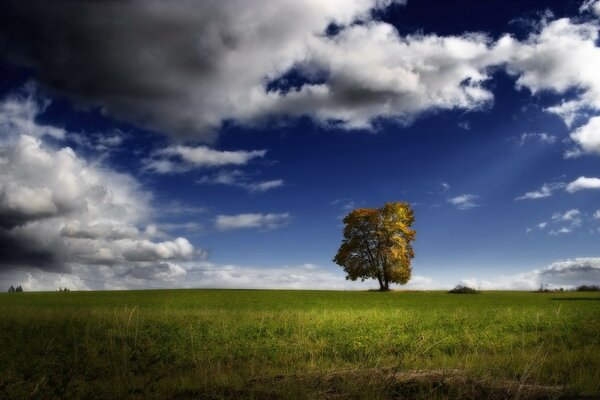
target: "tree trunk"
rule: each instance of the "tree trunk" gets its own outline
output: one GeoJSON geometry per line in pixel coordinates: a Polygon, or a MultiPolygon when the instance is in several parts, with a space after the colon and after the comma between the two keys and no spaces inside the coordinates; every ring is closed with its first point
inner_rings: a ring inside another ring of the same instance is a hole
{"type": "Polygon", "coordinates": [[[384,286],[383,290],[388,291],[389,289],[389,277],[387,271],[387,264],[384,264],[383,269],[383,276],[384,286]]]}

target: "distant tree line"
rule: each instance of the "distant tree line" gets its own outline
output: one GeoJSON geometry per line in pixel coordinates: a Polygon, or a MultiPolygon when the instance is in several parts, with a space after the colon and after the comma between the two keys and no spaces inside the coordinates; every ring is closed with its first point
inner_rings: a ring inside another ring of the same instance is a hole
{"type": "Polygon", "coordinates": [[[598,285],[581,285],[576,288],[576,291],[600,291],[600,286],[598,285]]]}
{"type": "MultiPolygon", "coordinates": [[[[581,285],[575,288],[571,289],[565,289],[561,287],[553,289],[548,289],[548,284],[541,284],[539,289],[535,292],[559,292],[570,291],[591,292],[595,292],[600,291],[600,285],[581,285]]],[[[447,293],[460,294],[475,294],[480,293],[480,291],[470,287],[462,285],[458,285],[447,293]]]]}
{"type": "Polygon", "coordinates": [[[8,290],[9,293],[18,292],[23,292],[22,286],[20,285],[15,288],[15,287],[11,285],[8,290]]]}
{"type": "Polygon", "coordinates": [[[600,291],[600,285],[580,285],[573,289],[565,289],[561,287],[559,288],[552,289],[548,289],[548,284],[544,285],[545,284],[541,284],[539,289],[535,292],[557,292],[570,291],[591,292],[600,291]]]}

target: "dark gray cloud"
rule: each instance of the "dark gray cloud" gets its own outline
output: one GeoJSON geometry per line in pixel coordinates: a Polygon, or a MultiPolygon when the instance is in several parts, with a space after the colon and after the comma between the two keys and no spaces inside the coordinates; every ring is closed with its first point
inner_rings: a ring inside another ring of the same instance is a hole
{"type": "MultiPolygon", "coordinates": [[[[162,241],[156,241],[158,233],[156,226],[150,223],[152,211],[149,193],[142,190],[139,183],[130,175],[116,172],[99,162],[89,162],[67,147],[55,149],[43,141],[49,129],[43,129],[35,121],[40,109],[30,114],[31,105],[38,102],[29,95],[13,96],[0,102],[0,129],[3,134],[0,138],[0,274],[17,270],[69,273],[76,267],[86,275],[101,267],[118,268],[119,274],[126,275],[146,266],[156,275],[168,279],[186,271],[173,262],[188,261],[202,254],[186,238],[170,238],[162,233],[162,241]],[[164,264],[158,271],[154,266],[167,261],[171,264],[164,264]]],[[[110,271],[105,271],[101,276],[108,276],[110,271]]]]}
{"type": "Polygon", "coordinates": [[[25,235],[14,235],[4,229],[0,229],[0,271],[13,268],[36,268],[48,271],[67,271],[65,254],[64,249],[60,241],[52,241],[51,243],[41,244],[40,242],[25,235]]]}
{"type": "Polygon", "coordinates": [[[208,139],[225,118],[241,116],[243,102],[251,103],[253,92],[263,88],[266,77],[286,70],[301,52],[306,37],[323,30],[334,20],[345,24],[374,6],[375,0],[359,0],[342,5],[335,2],[322,6],[305,1],[270,4],[255,0],[241,1],[158,1],[36,2],[12,2],[3,4],[0,14],[0,48],[5,57],[14,63],[33,67],[40,81],[48,87],[68,95],[83,105],[97,106],[106,114],[152,129],[178,136],[191,136],[208,139]]]}

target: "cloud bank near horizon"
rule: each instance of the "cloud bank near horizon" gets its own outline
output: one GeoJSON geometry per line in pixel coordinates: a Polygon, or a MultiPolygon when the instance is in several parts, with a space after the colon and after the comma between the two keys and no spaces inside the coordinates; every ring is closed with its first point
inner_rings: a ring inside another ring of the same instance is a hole
{"type": "MultiPolygon", "coordinates": [[[[28,271],[17,271],[10,274],[16,283],[21,284],[26,291],[55,290],[59,287],[68,287],[74,290],[101,290],[179,288],[267,289],[324,290],[366,290],[377,289],[377,281],[349,281],[344,279],[343,272],[335,268],[328,268],[314,264],[284,265],[277,267],[266,267],[225,264],[219,264],[207,261],[187,262],[176,263],[165,262],[161,269],[155,269],[152,276],[144,272],[144,267],[138,267],[138,274],[129,272],[124,274],[119,268],[102,268],[88,269],[76,265],[71,272],[50,272],[32,273],[28,271]]],[[[448,290],[458,284],[465,285],[482,290],[537,290],[542,283],[550,289],[573,289],[581,285],[597,285],[600,280],[600,257],[566,259],[557,261],[545,267],[511,275],[503,275],[490,279],[482,279],[474,277],[459,279],[455,282],[443,281],[417,274],[405,285],[391,285],[394,290],[448,290]]]]}

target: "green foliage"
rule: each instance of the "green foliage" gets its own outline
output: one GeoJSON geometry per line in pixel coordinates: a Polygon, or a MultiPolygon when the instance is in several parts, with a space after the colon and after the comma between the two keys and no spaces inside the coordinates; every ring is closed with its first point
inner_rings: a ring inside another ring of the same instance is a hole
{"type": "Polygon", "coordinates": [[[411,243],[415,238],[416,232],[410,228],[414,221],[414,214],[408,203],[402,202],[387,203],[382,207],[377,209],[369,208],[361,208],[353,210],[344,219],[344,237],[341,245],[333,261],[342,267],[347,274],[346,279],[355,280],[377,279],[381,290],[388,290],[390,283],[406,284],[410,278],[411,274],[410,262],[414,255],[411,243]]]}
{"type": "Polygon", "coordinates": [[[600,286],[596,285],[581,285],[576,288],[577,291],[591,292],[595,292],[600,291],[600,286]]]}
{"type": "Polygon", "coordinates": [[[559,386],[579,396],[600,397],[600,318],[600,293],[563,292],[543,295],[521,292],[488,292],[480,296],[452,296],[443,292],[354,292],[215,290],[164,290],[150,291],[43,293],[27,292],[17,296],[0,293],[0,399],[35,399],[72,399],[304,398],[339,398],[372,399],[401,398],[443,399],[485,398],[486,388],[478,388],[479,383],[503,385],[509,381],[517,394],[505,395],[493,388],[496,398],[525,398],[526,386],[559,386]],[[410,374],[414,371],[449,374],[457,370],[469,379],[443,382],[400,384],[390,375],[393,371],[410,374]]]}
{"type": "Polygon", "coordinates": [[[448,293],[455,294],[477,294],[481,292],[477,290],[476,289],[461,285],[457,285],[455,288],[451,289],[448,293]]]}

